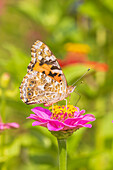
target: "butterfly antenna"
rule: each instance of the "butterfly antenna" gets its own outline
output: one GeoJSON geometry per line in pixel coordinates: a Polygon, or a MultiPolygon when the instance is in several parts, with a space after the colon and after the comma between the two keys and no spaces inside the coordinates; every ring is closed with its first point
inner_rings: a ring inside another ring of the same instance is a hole
{"type": "Polygon", "coordinates": [[[76,80],[72,85],[73,86],[75,84],[86,75],[89,70],[90,72],[90,67],[78,80],[77,78],[77,82],[76,80]]]}

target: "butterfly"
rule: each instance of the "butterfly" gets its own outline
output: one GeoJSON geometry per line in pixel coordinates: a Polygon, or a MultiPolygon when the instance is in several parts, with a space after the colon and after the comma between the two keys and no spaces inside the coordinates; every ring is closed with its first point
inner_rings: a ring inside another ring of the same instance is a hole
{"type": "Polygon", "coordinates": [[[23,102],[27,104],[39,104],[43,103],[45,106],[49,106],[59,101],[64,100],[67,96],[68,98],[69,94],[73,92],[75,88],[75,86],[68,86],[67,83],[65,76],[56,58],[50,50],[47,45],[46,45],[42,42],[38,40],[32,45],[31,52],[31,60],[29,64],[27,69],[27,73],[23,79],[23,80],[19,88],[20,88],[20,97],[23,102]]]}

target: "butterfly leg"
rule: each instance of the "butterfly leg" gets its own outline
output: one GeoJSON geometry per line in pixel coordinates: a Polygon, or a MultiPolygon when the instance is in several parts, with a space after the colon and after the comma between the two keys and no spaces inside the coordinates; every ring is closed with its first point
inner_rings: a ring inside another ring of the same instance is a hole
{"type": "Polygon", "coordinates": [[[69,94],[69,106],[70,104],[71,98],[71,94],[69,94]]]}
{"type": "Polygon", "coordinates": [[[52,103],[52,113],[54,109],[54,105],[52,103]]]}
{"type": "Polygon", "coordinates": [[[79,97],[76,103],[75,102],[75,107],[79,101],[81,97],[81,96],[77,91],[73,91],[78,95],[79,95],[79,97]]]}
{"type": "Polygon", "coordinates": [[[63,99],[66,101],[66,111],[67,109],[67,99],[63,99]]]}

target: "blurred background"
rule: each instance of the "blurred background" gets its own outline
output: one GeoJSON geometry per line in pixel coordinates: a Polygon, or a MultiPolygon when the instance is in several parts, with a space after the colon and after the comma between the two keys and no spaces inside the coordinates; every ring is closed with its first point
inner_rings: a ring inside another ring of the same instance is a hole
{"type": "MultiPolygon", "coordinates": [[[[113,103],[113,71],[112,67],[113,63],[113,4],[112,0],[96,0],[92,1],[88,0],[37,0],[17,0],[1,0],[0,3],[0,114],[1,118],[4,123],[13,122],[17,122],[21,127],[17,129],[11,129],[0,132],[1,147],[0,158],[0,169],[3,170],[36,170],[34,169],[43,170],[58,169],[57,148],[57,141],[46,128],[40,127],[32,127],[32,120],[26,120],[32,110],[30,109],[38,105],[28,106],[20,100],[19,87],[23,78],[26,73],[28,65],[31,59],[31,46],[36,40],[40,40],[47,44],[58,59],[69,85],[73,83],[81,76],[85,73],[88,68],[92,70],[84,76],[82,85],[79,80],[76,84],[76,90],[81,96],[81,98],[77,105],[81,109],[85,109],[87,113],[91,113],[95,115],[96,119],[91,129],[81,129],[74,133],[68,140],[68,170],[113,170],[113,126],[112,122],[113,118],[113,111],[112,107],[113,103]]],[[[78,99],[78,95],[74,92],[71,96],[71,104],[75,104],[78,99]]],[[[64,101],[58,103],[64,105],[64,101]]]]}

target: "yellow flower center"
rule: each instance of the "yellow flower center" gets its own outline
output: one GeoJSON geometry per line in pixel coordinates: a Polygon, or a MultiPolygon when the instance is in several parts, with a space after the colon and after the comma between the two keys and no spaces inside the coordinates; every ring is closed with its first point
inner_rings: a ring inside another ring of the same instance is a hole
{"type": "Polygon", "coordinates": [[[68,118],[74,118],[74,114],[76,110],[77,112],[77,108],[76,108],[72,105],[67,105],[67,107],[63,105],[61,106],[56,105],[54,106],[49,108],[50,111],[51,109],[52,113],[51,119],[55,119],[56,121],[56,119],[60,121],[63,121],[67,119],[68,118]]]}

